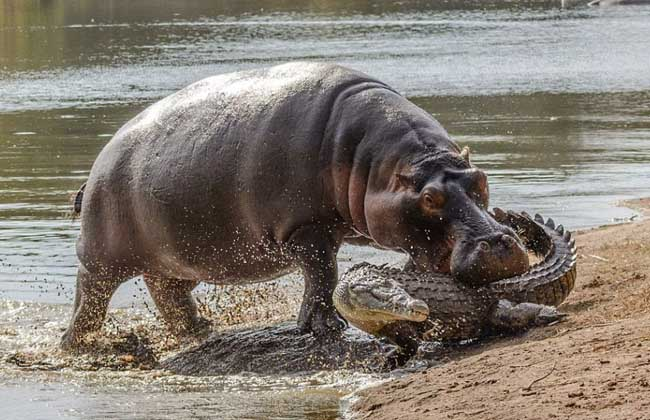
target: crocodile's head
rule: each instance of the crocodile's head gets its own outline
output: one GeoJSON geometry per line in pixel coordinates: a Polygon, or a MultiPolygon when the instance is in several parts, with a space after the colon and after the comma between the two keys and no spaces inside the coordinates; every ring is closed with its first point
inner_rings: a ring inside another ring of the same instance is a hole
{"type": "Polygon", "coordinates": [[[396,321],[407,321],[420,322],[426,320],[429,313],[429,309],[426,303],[409,295],[398,282],[388,278],[361,277],[357,279],[340,283],[335,290],[333,297],[334,303],[340,314],[353,325],[367,332],[373,333],[377,332],[386,325],[396,321]]]}

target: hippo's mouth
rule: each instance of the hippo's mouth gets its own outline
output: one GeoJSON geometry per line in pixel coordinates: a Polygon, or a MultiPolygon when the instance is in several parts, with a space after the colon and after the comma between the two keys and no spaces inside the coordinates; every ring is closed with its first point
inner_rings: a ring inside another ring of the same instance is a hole
{"type": "Polygon", "coordinates": [[[437,247],[432,247],[429,251],[432,257],[430,260],[421,265],[423,271],[432,271],[447,274],[452,274],[451,265],[452,267],[452,258],[453,252],[459,240],[451,233],[450,234],[445,235],[441,243],[439,243],[437,247]]]}
{"type": "Polygon", "coordinates": [[[409,253],[417,271],[428,272],[435,272],[447,274],[451,274],[451,264],[453,251],[456,244],[455,238],[451,235],[447,235],[442,241],[441,243],[433,244],[423,252],[409,253]]]}
{"type": "Polygon", "coordinates": [[[465,283],[479,285],[488,283],[499,279],[522,274],[530,268],[527,252],[524,245],[514,231],[510,230],[501,232],[502,228],[507,230],[507,226],[499,225],[492,236],[509,236],[510,248],[495,246],[486,253],[482,254],[477,244],[481,240],[473,237],[472,232],[449,232],[440,242],[433,244],[423,253],[412,257],[418,271],[433,272],[449,275],[465,283]]]}
{"type": "Polygon", "coordinates": [[[439,248],[438,253],[438,261],[432,267],[433,271],[447,274],[451,274],[451,265],[453,250],[456,245],[456,240],[450,235],[445,238],[443,245],[439,248]]]}
{"type": "Polygon", "coordinates": [[[449,261],[450,268],[448,272],[455,278],[469,285],[483,285],[497,280],[522,274],[530,268],[530,262],[527,249],[514,229],[500,223],[490,214],[487,218],[489,228],[475,229],[469,230],[463,225],[460,229],[458,238],[453,246],[449,261]]]}

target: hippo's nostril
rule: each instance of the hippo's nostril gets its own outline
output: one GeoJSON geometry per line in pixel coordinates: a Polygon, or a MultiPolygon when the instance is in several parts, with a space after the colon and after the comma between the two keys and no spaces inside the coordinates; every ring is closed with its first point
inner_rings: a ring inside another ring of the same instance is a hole
{"type": "Polygon", "coordinates": [[[478,246],[480,250],[485,252],[489,251],[490,247],[490,245],[485,241],[480,241],[478,245],[478,246]]]}

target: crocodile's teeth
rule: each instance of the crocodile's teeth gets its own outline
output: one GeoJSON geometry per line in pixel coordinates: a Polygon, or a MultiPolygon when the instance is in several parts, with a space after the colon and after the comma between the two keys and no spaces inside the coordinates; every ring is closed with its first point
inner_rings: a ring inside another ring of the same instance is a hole
{"type": "Polygon", "coordinates": [[[552,229],[555,229],[555,223],[552,218],[548,218],[546,224],[546,226],[552,229]]]}
{"type": "Polygon", "coordinates": [[[560,235],[564,235],[564,229],[563,225],[558,225],[560,226],[557,226],[556,230],[560,235]]]}
{"type": "Polygon", "coordinates": [[[541,224],[544,224],[544,219],[541,215],[537,213],[536,215],[535,213],[534,220],[537,222],[541,224]]]}

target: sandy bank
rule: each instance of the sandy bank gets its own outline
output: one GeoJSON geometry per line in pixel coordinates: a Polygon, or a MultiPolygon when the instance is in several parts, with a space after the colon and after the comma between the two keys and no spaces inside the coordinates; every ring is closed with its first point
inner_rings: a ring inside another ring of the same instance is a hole
{"type": "MultiPolygon", "coordinates": [[[[460,350],[439,365],[361,392],[361,399],[352,407],[359,418],[378,419],[521,419],[650,419],[650,217],[630,224],[605,227],[579,233],[577,239],[579,250],[578,278],[575,289],[561,308],[570,315],[567,321],[547,328],[534,330],[520,337],[494,340],[488,343],[460,350]]],[[[628,203],[650,216],[650,198],[628,203]]]]}

